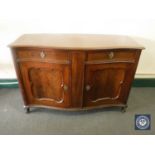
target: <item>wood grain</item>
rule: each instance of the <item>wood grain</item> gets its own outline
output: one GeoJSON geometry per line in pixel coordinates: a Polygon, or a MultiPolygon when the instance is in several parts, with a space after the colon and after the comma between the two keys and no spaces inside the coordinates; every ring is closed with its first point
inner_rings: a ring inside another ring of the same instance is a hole
{"type": "Polygon", "coordinates": [[[8,46],[13,47],[38,47],[62,49],[118,49],[123,48],[140,49],[144,49],[144,47],[138,44],[135,40],[130,37],[126,36],[112,35],[104,35],[86,34],[27,34],[23,35],[14,42],[8,46]]]}
{"type": "Polygon", "coordinates": [[[42,107],[66,110],[79,110],[109,107],[119,107],[126,108],[128,98],[140,56],[143,47],[140,46],[127,37],[96,35],[43,35],[25,35],[23,36],[10,46],[11,48],[15,67],[21,91],[23,96],[24,104],[27,107],[42,107]]]}
{"type": "Polygon", "coordinates": [[[72,106],[75,107],[81,107],[82,109],[83,101],[83,95],[84,79],[84,70],[85,54],[83,53],[78,52],[74,51],[72,53],[72,106]]]}

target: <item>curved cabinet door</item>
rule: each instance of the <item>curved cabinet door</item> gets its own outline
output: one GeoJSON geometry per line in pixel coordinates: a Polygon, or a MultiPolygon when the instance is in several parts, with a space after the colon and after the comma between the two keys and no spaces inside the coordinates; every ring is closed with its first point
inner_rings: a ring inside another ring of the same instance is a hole
{"type": "Polygon", "coordinates": [[[126,87],[128,87],[130,84],[128,78],[128,76],[132,76],[132,72],[131,68],[132,66],[131,64],[123,63],[109,63],[105,64],[86,65],[85,76],[85,81],[84,100],[84,106],[93,106],[109,104],[116,104],[120,103],[121,104],[124,102],[122,96],[123,98],[125,94],[122,94],[126,92],[125,86],[126,87]]]}
{"type": "Polygon", "coordinates": [[[69,94],[70,90],[70,74],[69,65],[61,64],[55,64],[49,63],[43,62],[45,63],[39,62],[22,62],[18,65],[20,66],[20,71],[22,75],[24,87],[25,87],[26,95],[30,104],[37,105],[49,106],[60,107],[69,107],[70,105],[70,98],[69,94]]]}

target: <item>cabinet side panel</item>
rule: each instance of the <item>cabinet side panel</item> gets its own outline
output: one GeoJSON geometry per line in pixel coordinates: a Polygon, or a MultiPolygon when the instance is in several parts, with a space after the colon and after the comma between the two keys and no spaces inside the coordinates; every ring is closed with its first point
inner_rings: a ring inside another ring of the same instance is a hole
{"type": "Polygon", "coordinates": [[[72,106],[75,107],[82,107],[83,103],[83,95],[84,79],[84,70],[85,64],[84,66],[85,58],[85,53],[73,51],[72,54],[72,106]]]}
{"type": "Polygon", "coordinates": [[[136,50],[136,58],[135,63],[128,71],[127,70],[128,74],[126,77],[126,82],[125,80],[126,84],[125,83],[124,88],[121,88],[125,91],[123,91],[123,95],[121,95],[121,98],[120,96],[122,102],[126,104],[127,104],[127,102],[131,88],[133,80],[134,80],[134,78],[138,64],[141,52],[141,50],[136,50]]]}
{"type": "Polygon", "coordinates": [[[12,48],[11,51],[13,59],[13,61],[15,69],[19,84],[19,87],[21,91],[25,106],[29,105],[28,104],[27,96],[26,95],[24,86],[23,81],[20,70],[19,65],[16,60],[16,55],[17,49],[12,48]]]}

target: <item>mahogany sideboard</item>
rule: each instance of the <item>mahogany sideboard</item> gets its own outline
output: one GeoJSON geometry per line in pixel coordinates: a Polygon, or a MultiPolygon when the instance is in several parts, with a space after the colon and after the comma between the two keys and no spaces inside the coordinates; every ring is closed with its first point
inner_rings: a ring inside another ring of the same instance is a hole
{"type": "Polygon", "coordinates": [[[144,48],[144,47],[138,44],[132,39],[126,36],[108,35],[60,34],[25,34],[9,45],[11,48],[15,67],[26,111],[28,113],[31,107],[41,107],[58,109],[69,110],[77,110],[110,107],[118,106],[124,112],[127,106],[127,101],[132,83],[138,63],[141,52],[144,48]]]}

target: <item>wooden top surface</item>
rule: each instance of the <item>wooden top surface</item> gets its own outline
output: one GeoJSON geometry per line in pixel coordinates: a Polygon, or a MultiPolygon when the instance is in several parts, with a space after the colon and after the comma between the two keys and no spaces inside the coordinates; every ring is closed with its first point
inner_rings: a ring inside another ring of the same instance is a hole
{"type": "Polygon", "coordinates": [[[25,34],[18,38],[16,41],[9,45],[11,47],[38,47],[49,48],[68,49],[120,49],[125,48],[130,49],[144,49],[144,47],[140,45],[131,38],[127,36],[111,35],[104,35],[86,34],[25,34]]]}

